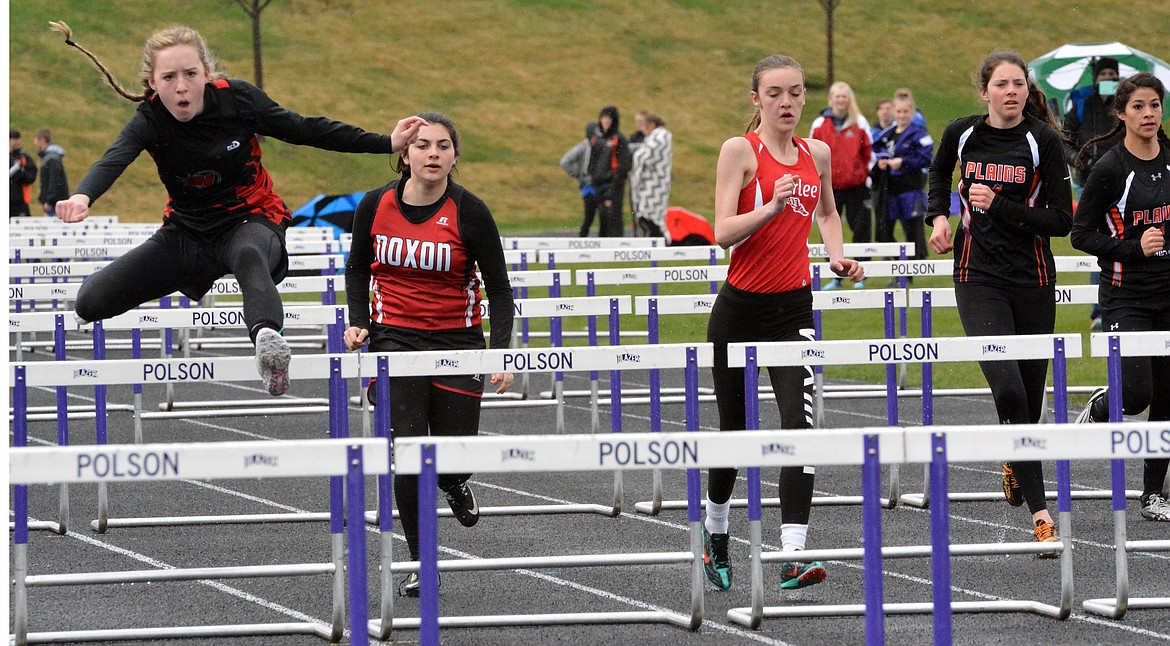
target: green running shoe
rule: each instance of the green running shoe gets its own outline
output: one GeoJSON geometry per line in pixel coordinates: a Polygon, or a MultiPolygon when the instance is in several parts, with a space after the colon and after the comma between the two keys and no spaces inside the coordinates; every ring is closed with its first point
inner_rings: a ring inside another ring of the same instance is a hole
{"type": "Polygon", "coordinates": [[[704,567],[707,577],[716,589],[724,591],[730,589],[732,582],[732,567],[728,554],[729,534],[725,533],[710,534],[704,525],[702,529],[704,567]]]}

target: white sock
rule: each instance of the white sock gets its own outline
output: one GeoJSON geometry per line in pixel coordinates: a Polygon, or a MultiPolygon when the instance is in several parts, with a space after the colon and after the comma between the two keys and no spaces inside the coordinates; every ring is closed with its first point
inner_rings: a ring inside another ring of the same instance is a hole
{"type": "Polygon", "coordinates": [[[715,503],[708,498],[705,503],[706,507],[706,518],[704,524],[709,534],[725,534],[729,532],[729,524],[728,519],[731,502],[729,500],[721,504],[715,503]]]}
{"type": "Polygon", "coordinates": [[[805,549],[808,528],[808,524],[782,524],[781,529],[781,535],[782,551],[786,552],[802,550],[805,549]]]}

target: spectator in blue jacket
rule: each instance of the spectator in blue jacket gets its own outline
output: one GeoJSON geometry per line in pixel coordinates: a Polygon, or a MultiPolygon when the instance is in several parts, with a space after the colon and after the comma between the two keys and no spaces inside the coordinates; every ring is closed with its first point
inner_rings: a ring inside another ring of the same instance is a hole
{"type": "Polygon", "coordinates": [[[933,157],[933,140],[924,127],[913,122],[917,110],[912,98],[897,96],[894,101],[895,125],[881,133],[881,138],[874,142],[875,168],[886,186],[885,218],[878,218],[878,242],[893,242],[893,221],[900,221],[907,242],[913,242],[915,246],[915,259],[926,258],[926,245],[924,231],[924,220],[926,199],[923,171],[929,167],[933,157]]]}

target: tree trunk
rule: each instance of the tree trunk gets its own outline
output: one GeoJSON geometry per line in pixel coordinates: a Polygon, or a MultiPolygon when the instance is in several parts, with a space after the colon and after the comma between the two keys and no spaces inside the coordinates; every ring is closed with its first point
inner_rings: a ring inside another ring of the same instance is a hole
{"type": "Polygon", "coordinates": [[[253,1],[253,11],[251,12],[254,67],[255,85],[263,90],[263,74],[260,13],[262,8],[257,7],[257,3],[253,1]]]}

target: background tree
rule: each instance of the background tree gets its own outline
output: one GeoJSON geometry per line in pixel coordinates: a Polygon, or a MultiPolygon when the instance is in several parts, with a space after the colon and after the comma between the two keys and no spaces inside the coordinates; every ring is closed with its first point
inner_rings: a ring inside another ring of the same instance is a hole
{"type": "Polygon", "coordinates": [[[254,83],[258,88],[263,88],[263,71],[260,20],[262,11],[270,4],[272,0],[234,0],[251,18],[254,71],[254,83]]]}
{"type": "Polygon", "coordinates": [[[834,12],[840,5],[843,0],[818,0],[826,12],[827,20],[826,32],[827,34],[827,85],[831,86],[834,81],[834,46],[833,42],[834,26],[834,12]]]}

